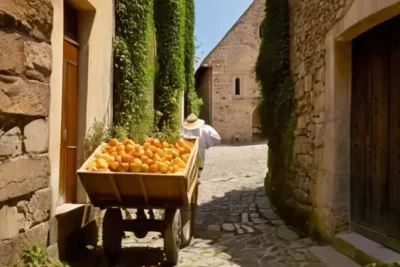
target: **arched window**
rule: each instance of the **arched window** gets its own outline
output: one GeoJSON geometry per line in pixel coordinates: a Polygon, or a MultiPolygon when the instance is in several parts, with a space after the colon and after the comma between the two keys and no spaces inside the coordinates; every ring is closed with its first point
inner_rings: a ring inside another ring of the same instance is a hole
{"type": "Polygon", "coordinates": [[[236,96],[240,96],[241,92],[239,91],[241,90],[240,85],[240,78],[236,78],[235,81],[235,94],[236,96]]]}
{"type": "Polygon", "coordinates": [[[262,39],[264,35],[264,23],[261,23],[259,27],[259,38],[262,39]]]}

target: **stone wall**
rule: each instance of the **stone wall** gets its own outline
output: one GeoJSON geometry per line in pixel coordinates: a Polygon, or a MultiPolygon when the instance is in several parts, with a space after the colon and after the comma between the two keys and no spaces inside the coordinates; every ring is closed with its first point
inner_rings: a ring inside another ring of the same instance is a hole
{"type": "MultiPolygon", "coordinates": [[[[316,197],[316,180],[322,177],[323,170],[322,166],[323,160],[322,156],[324,145],[323,140],[325,116],[325,37],[328,32],[347,11],[354,0],[289,0],[290,6],[290,29],[291,71],[295,86],[295,109],[298,119],[294,134],[293,161],[289,174],[284,176],[286,180],[282,181],[282,177],[277,177],[280,181],[280,187],[275,189],[280,199],[274,202],[284,202],[283,213],[292,218],[292,221],[305,230],[312,229],[312,216],[313,208],[317,206],[316,197]]],[[[348,222],[344,220],[342,225],[338,225],[336,231],[346,228],[348,222]]]]}
{"type": "Polygon", "coordinates": [[[0,266],[3,266],[17,257],[26,245],[38,244],[43,246],[47,246],[51,201],[51,191],[49,187],[49,181],[50,169],[48,155],[48,140],[49,132],[48,122],[50,97],[51,53],[50,39],[52,28],[52,18],[53,10],[50,0],[1,0],[0,5],[0,152],[0,266]]]}
{"type": "Polygon", "coordinates": [[[254,68],[257,58],[261,41],[259,35],[259,27],[264,17],[265,0],[255,0],[249,8],[214,49],[205,59],[202,63],[212,67],[212,125],[220,134],[224,142],[235,142],[236,137],[242,142],[248,142],[252,141],[252,114],[254,110],[259,104],[260,100],[258,86],[255,80],[254,72],[254,68]],[[241,96],[235,96],[235,79],[240,78],[241,88],[241,96]]]}

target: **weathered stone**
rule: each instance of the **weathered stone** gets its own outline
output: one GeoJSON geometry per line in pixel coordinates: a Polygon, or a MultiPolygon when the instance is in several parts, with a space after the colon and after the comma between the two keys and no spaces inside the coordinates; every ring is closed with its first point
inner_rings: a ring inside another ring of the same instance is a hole
{"type": "Polygon", "coordinates": [[[280,219],[280,217],[273,211],[275,210],[269,209],[261,209],[259,210],[262,215],[267,219],[269,220],[273,220],[280,219]]]}
{"type": "Polygon", "coordinates": [[[0,242],[0,266],[7,266],[18,258],[23,250],[28,246],[35,244],[44,248],[46,248],[47,244],[49,226],[47,222],[36,226],[24,233],[18,235],[13,239],[8,241],[0,242]]]}
{"type": "Polygon", "coordinates": [[[299,236],[295,232],[291,230],[285,225],[281,225],[276,228],[277,234],[277,236],[287,241],[293,241],[299,239],[299,236]]]}
{"type": "Polygon", "coordinates": [[[304,91],[306,92],[310,92],[312,89],[313,84],[312,75],[306,75],[304,78],[304,91]]]}
{"type": "Polygon", "coordinates": [[[4,73],[14,75],[23,73],[24,69],[24,42],[21,36],[17,34],[13,33],[7,33],[0,30],[0,73],[4,73]]]}
{"type": "Polygon", "coordinates": [[[9,0],[2,0],[0,3],[0,12],[2,12],[13,18],[16,21],[15,26],[21,31],[37,38],[42,39],[47,41],[50,40],[52,28],[53,7],[52,6],[51,0],[31,0],[27,1],[9,0]]]}
{"type": "Polygon", "coordinates": [[[19,232],[18,225],[18,215],[17,208],[15,207],[3,206],[0,210],[0,241],[4,240],[11,239],[16,236],[19,232]]]}
{"type": "Polygon", "coordinates": [[[0,75],[0,112],[6,113],[30,115],[31,116],[48,116],[50,94],[49,85],[47,84],[29,80],[25,82],[22,79],[15,77],[0,75]]]}
{"type": "Polygon", "coordinates": [[[0,157],[13,157],[18,156],[22,154],[22,142],[20,138],[20,136],[16,135],[12,136],[6,135],[4,135],[0,137],[0,157]]]}
{"type": "Polygon", "coordinates": [[[41,43],[33,42],[27,41],[29,42],[25,42],[25,62],[27,69],[31,70],[35,70],[41,73],[45,77],[49,77],[51,73],[52,60],[51,55],[52,57],[51,46],[48,44],[43,42],[41,43]]]}
{"type": "Polygon", "coordinates": [[[208,225],[207,231],[212,232],[220,232],[221,230],[221,226],[219,225],[210,225],[209,227],[208,225]]]}
{"type": "Polygon", "coordinates": [[[233,224],[227,223],[229,224],[223,224],[222,227],[224,231],[231,232],[235,230],[235,228],[233,224]]]}
{"type": "Polygon", "coordinates": [[[271,205],[269,200],[268,197],[257,197],[256,200],[256,204],[259,209],[271,208],[271,205]]]}
{"type": "Polygon", "coordinates": [[[24,135],[26,139],[24,140],[25,148],[28,153],[43,153],[48,151],[49,134],[48,123],[43,119],[39,119],[32,122],[25,126],[24,131],[24,135]]]}
{"type": "Polygon", "coordinates": [[[32,226],[44,221],[48,220],[50,215],[51,199],[51,192],[50,188],[46,188],[38,191],[34,194],[30,201],[27,205],[27,210],[28,214],[26,219],[29,221],[29,227],[33,227],[32,226]]]}
{"type": "Polygon", "coordinates": [[[27,70],[25,74],[27,78],[32,80],[36,80],[40,82],[46,82],[46,80],[44,76],[39,72],[35,70],[27,70]]]}
{"type": "Polygon", "coordinates": [[[248,221],[248,214],[246,213],[242,213],[242,221],[243,223],[247,223],[248,221]]]}
{"type": "Polygon", "coordinates": [[[41,156],[36,158],[28,158],[26,157],[13,159],[5,161],[0,164],[0,202],[34,192],[40,189],[48,187],[49,179],[49,161],[47,156],[41,156]]]}

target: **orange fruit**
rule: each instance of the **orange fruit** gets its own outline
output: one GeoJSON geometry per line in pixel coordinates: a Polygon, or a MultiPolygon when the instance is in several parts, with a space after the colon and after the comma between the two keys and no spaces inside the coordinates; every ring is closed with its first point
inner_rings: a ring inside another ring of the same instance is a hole
{"type": "Polygon", "coordinates": [[[164,150],[163,150],[159,148],[157,148],[157,152],[156,152],[160,157],[164,157],[165,153],[164,150]]]}
{"type": "Polygon", "coordinates": [[[130,164],[128,163],[120,163],[118,170],[122,172],[128,172],[129,170],[130,164]]]}
{"type": "Polygon", "coordinates": [[[154,142],[154,138],[150,137],[149,138],[148,137],[146,141],[151,144],[154,142]]]}
{"type": "Polygon", "coordinates": [[[128,153],[129,153],[135,150],[135,146],[131,144],[127,144],[125,147],[125,151],[128,153]]]}
{"type": "Polygon", "coordinates": [[[127,163],[131,163],[133,160],[134,159],[133,156],[129,155],[130,154],[125,154],[124,156],[123,154],[121,158],[122,162],[127,163]]]}
{"type": "Polygon", "coordinates": [[[109,168],[114,171],[116,171],[118,168],[120,163],[116,161],[112,161],[114,162],[109,163],[109,168]]]}
{"type": "Polygon", "coordinates": [[[141,161],[143,162],[147,162],[149,158],[147,157],[149,156],[144,155],[140,157],[141,161]]]}
{"type": "Polygon", "coordinates": [[[150,159],[148,159],[146,163],[150,166],[151,165],[154,163],[154,160],[150,159]]]}
{"type": "Polygon", "coordinates": [[[136,152],[140,152],[140,151],[142,148],[140,145],[136,144],[135,146],[135,150],[136,152]]]}
{"type": "Polygon", "coordinates": [[[141,166],[142,165],[142,161],[138,158],[135,158],[132,163],[136,165],[141,166]]]}
{"type": "Polygon", "coordinates": [[[150,167],[149,166],[148,164],[142,164],[141,166],[141,170],[144,172],[148,172],[150,167]]]}
{"type": "Polygon", "coordinates": [[[149,168],[150,172],[156,173],[157,171],[158,173],[158,165],[156,164],[152,164],[152,166],[151,164],[149,168]]]}
{"type": "Polygon", "coordinates": [[[181,159],[186,163],[187,163],[189,158],[190,154],[184,154],[186,155],[181,155],[181,159]]]}
{"type": "Polygon", "coordinates": [[[157,153],[157,147],[153,146],[149,146],[151,147],[149,148],[153,153],[153,154],[157,153]]]}
{"type": "Polygon", "coordinates": [[[110,153],[116,152],[116,147],[114,146],[115,147],[110,147],[110,150],[109,148],[108,153],[112,154],[110,153]]]}
{"type": "Polygon", "coordinates": [[[166,174],[168,171],[168,167],[163,166],[161,167],[160,168],[160,172],[164,174],[166,174]]]}
{"type": "Polygon", "coordinates": [[[139,172],[141,171],[141,167],[140,165],[136,165],[132,163],[130,165],[130,171],[133,172],[139,172]]]}
{"type": "Polygon", "coordinates": [[[165,141],[162,142],[162,147],[165,148],[169,148],[169,144],[165,141]]]}
{"type": "Polygon", "coordinates": [[[118,154],[118,155],[122,156],[126,154],[125,150],[122,150],[117,152],[118,154]]]}
{"type": "Polygon", "coordinates": [[[160,148],[162,147],[162,144],[160,140],[156,138],[155,140],[154,138],[153,144],[155,147],[160,148]]]}
{"type": "Polygon", "coordinates": [[[167,161],[171,161],[173,159],[172,155],[168,154],[167,153],[164,157],[164,160],[167,161]]]}
{"type": "Polygon", "coordinates": [[[109,154],[111,155],[109,156],[113,156],[114,158],[119,155],[118,154],[117,152],[113,152],[109,154]]]}
{"type": "Polygon", "coordinates": [[[125,151],[125,146],[123,144],[119,144],[116,149],[118,151],[125,151]]]}
{"type": "Polygon", "coordinates": [[[135,144],[133,140],[129,139],[125,139],[123,142],[124,145],[126,146],[130,144],[130,145],[134,145],[135,144]]]}
{"type": "Polygon", "coordinates": [[[174,167],[172,166],[170,166],[169,165],[168,170],[170,173],[174,173],[174,167]]]}
{"type": "Polygon", "coordinates": [[[111,139],[111,141],[110,139],[108,143],[109,145],[114,147],[118,145],[118,143],[119,143],[117,139],[111,139]]]}
{"type": "Polygon", "coordinates": [[[149,157],[149,158],[153,158],[154,156],[153,152],[149,149],[148,148],[145,152],[145,155],[149,157]]]}
{"type": "Polygon", "coordinates": [[[151,143],[147,142],[146,141],[143,145],[143,149],[146,150],[150,148],[151,147],[151,143]]]}
{"type": "Polygon", "coordinates": [[[102,158],[98,158],[100,159],[97,159],[96,168],[100,170],[103,170],[108,168],[108,164],[106,160],[102,158]]]}

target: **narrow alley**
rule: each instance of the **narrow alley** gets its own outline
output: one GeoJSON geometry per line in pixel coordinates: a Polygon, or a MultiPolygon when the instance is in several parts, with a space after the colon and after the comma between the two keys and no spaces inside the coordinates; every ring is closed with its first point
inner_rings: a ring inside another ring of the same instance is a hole
{"type": "MultiPolygon", "coordinates": [[[[280,267],[292,267],[358,266],[330,247],[319,247],[309,238],[300,238],[294,231],[290,230],[274,211],[264,193],[264,179],[267,169],[267,146],[263,144],[243,146],[221,146],[212,148],[207,151],[206,163],[200,179],[200,187],[195,228],[195,237],[189,247],[181,250],[179,266],[239,266],[248,267],[257,266],[280,267]],[[330,264],[322,263],[319,258],[330,264]],[[324,259],[325,254],[328,258],[324,259]]],[[[163,260],[163,240],[158,233],[151,232],[145,239],[136,239],[132,233],[127,233],[123,243],[122,259],[119,266],[158,266],[163,260]]],[[[99,253],[96,258],[96,263],[91,262],[91,266],[106,266],[105,261],[99,253]]]]}

